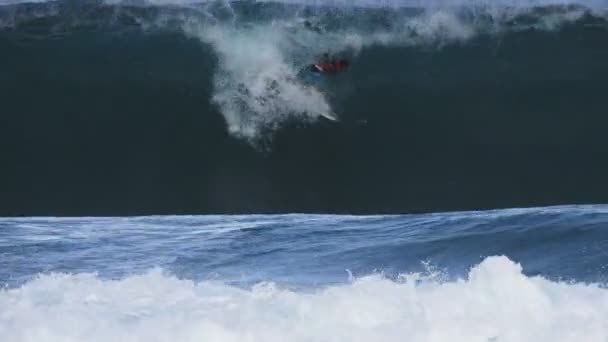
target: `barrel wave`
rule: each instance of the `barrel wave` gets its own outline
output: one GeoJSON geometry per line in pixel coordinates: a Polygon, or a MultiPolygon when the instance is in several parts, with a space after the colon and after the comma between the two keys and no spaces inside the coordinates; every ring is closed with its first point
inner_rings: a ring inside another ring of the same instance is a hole
{"type": "Polygon", "coordinates": [[[606,202],[608,189],[602,177],[608,170],[605,139],[605,85],[608,78],[608,25],[605,1],[504,1],[364,2],[303,2],[65,1],[19,3],[0,1],[0,92],[2,99],[1,151],[5,159],[1,200],[4,214],[106,214],[238,212],[405,212],[606,202]],[[311,76],[304,69],[327,51],[351,60],[350,71],[331,77],[311,76]],[[337,123],[326,121],[319,114],[333,112],[339,118],[337,123]]]}

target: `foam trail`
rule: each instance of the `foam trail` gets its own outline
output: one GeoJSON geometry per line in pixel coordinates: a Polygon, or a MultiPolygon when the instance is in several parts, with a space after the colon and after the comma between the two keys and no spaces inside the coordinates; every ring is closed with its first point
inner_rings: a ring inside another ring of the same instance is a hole
{"type": "Polygon", "coordinates": [[[505,257],[490,257],[471,270],[467,280],[444,283],[410,274],[395,282],[378,276],[363,277],[351,283],[306,293],[282,289],[271,283],[259,284],[250,289],[242,289],[211,282],[196,283],[167,276],[158,271],[113,281],[99,279],[93,275],[44,275],[18,288],[0,290],[0,334],[5,340],[14,342],[77,341],[300,341],[420,341],[449,341],[554,342],[571,341],[604,342],[608,337],[608,290],[595,285],[557,283],[538,277],[525,277],[520,266],[505,257]]]}

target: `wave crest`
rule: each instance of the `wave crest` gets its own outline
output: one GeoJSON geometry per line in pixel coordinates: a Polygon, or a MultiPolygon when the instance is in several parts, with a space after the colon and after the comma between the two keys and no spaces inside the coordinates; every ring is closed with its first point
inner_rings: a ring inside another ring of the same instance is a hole
{"type": "Polygon", "coordinates": [[[7,341],[97,341],[118,340],[141,341],[286,341],[402,341],[406,339],[411,341],[605,341],[608,337],[608,290],[597,285],[553,282],[540,277],[528,277],[523,274],[521,266],[504,257],[490,257],[470,270],[468,279],[451,282],[428,279],[416,274],[405,275],[395,282],[377,275],[359,278],[348,284],[330,287],[312,292],[300,292],[281,288],[272,283],[261,283],[249,289],[243,289],[212,282],[197,283],[164,275],[158,270],[120,280],[102,280],[91,274],[70,275],[62,274],[42,275],[19,288],[0,290],[0,331],[7,341]]]}

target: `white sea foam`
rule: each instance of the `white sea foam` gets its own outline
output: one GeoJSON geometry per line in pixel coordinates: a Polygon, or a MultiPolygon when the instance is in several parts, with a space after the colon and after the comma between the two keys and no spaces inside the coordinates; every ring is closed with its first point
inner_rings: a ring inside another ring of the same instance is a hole
{"type": "Polygon", "coordinates": [[[448,341],[555,342],[566,341],[605,342],[608,338],[608,290],[597,285],[562,283],[523,275],[521,267],[505,257],[490,257],[471,270],[466,280],[444,283],[414,275],[405,276],[399,281],[392,281],[377,275],[358,278],[351,283],[309,292],[299,292],[282,289],[271,283],[258,284],[249,289],[241,289],[213,282],[197,283],[164,275],[158,270],[120,280],[102,280],[91,274],[69,275],[62,274],[44,275],[17,288],[0,290],[0,335],[3,341],[17,342],[74,341],[282,341],[448,341]]]}
{"type": "Polygon", "coordinates": [[[221,109],[232,133],[254,139],[260,129],[281,121],[286,117],[295,115],[315,117],[320,113],[326,113],[330,111],[329,105],[322,94],[318,90],[303,83],[298,77],[298,66],[289,54],[295,50],[296,41],[292,40],[281,24],[276,23],[262,24],[245,28],[228,25],[204,26],[191,22],[184,27],[188,33],[199,38],[203,41],[211,44],[219,56],[219,69],[214,79],[215,91],[213,100],[221,109]]]}

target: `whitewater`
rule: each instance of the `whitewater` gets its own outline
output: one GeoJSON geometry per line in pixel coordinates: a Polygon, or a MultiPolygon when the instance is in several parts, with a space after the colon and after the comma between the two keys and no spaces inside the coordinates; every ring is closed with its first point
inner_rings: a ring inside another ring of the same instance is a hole
{"type": "Polygon", "coordinates": [[[127,341],[271,341],[556,342],[567,341],[608,342],[608,206],[582,203],[606,203],[605,85],[608,80],[608,0],[472,0],[298,1],[76,0],[44,1],[0,0],[0,156],[0,259],[0,342],[127,341]],[[330,79],[307,74],[305,68],[327,51],[351,60],[351,70],[330,79]],[[338,122],[326,122],[318,113],[335,112],[338,122]],[[147,215],[160,213],[222,213],[213,215],[147,215]]]}
{"type": "MultiPolygon", "coordinates": [[[[347,121],[349,114],[340,110],[346,100],[340,94],[344,85],[306,75],[306,67],[327,52],[354,60],[356,68],[358,56],[367,51],[380,47],[433,49],[470,44],[476,45],[475,39],[491,36],[499,42],[504,36],[529,31],[559,32],[564,26],[579,24],[583,26],[593,19],[593,25],[605,28],[606,0],[571,1],[567,0],[517,1],[508,0],[496,1],[361,1],[288,1],[284,2],[153,0],[134,1],[114,0],[77,2],[71,1],[10,1],[0,3],[12,7],[0,16],[0,27],[19,27],[33,20],[48,17],[61,19],[49,28],[49,35],[97,25],[104,27],[127,21],[126,27],[139,26],[142,32],[176,31],[211,48],[218,62],[212,76],[213,88],[210,101],[223,115],[228,131],[233,135],[258,145],[267,131],[274,131],[288,120],[309,123],[320,119],[319,113],[333,113],[347,121]]],[[[347,97],[367,96],[364,92],[351,93],[347,97]]]]}
{"type": "Polygon", "coordinates": [[[120,218],[5,218],[0,220],[0,298],[0,335],[3,341],[339,341],[606,341],[608,337],[608,293],[606,289],[608,257],[608,209],[604,206],[567,206],[560,207],[396,216],[271,215],[212,216],[163,216],[120,218]]]}

